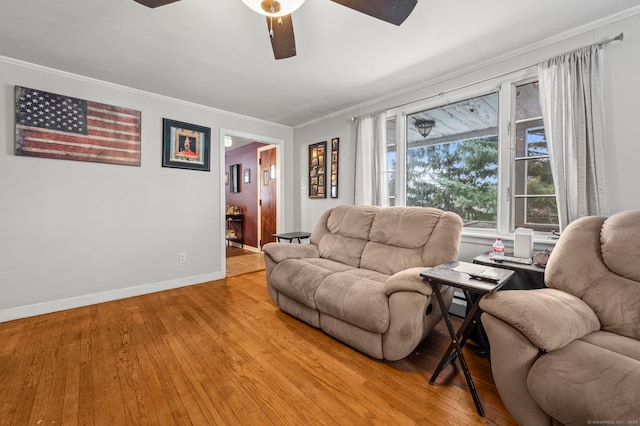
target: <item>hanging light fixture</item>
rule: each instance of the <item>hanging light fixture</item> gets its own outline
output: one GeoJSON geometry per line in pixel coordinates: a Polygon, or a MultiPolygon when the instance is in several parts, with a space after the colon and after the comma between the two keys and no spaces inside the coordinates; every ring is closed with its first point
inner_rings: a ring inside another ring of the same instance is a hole
{"type": "Polygon", "coordinates": [[[277,17],[291,14],[294,11],[302,5],[305,0],[242,0],[243,3],[256,12],[263,15],[271,17],[277,17]]]}
{"type": "Polygon", "coordinates": [[[423,138],[426,138],[429,134],[435,125],[435,121],[433,120],[421,119],[414,119],[414,124],[417,129],[423,138]]]}

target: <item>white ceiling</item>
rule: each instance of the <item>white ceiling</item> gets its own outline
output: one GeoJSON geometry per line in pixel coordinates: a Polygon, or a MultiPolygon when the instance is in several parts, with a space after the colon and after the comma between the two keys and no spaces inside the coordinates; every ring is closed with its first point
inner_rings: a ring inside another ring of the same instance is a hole
{"type": "Polygon", "coordinates": [[[253,12],[239,0],[185,0],[155,9],[149,9],[131,0],[0,0],[0,55],[176,98],[289,126],[297,126],[327,115],[413,86],[638,5],[640,0],[543,0],[524,2],[509,0],[476,0],[440,1],[419,0],[411,16],[399,28],[326,0],[308,0],[292,15],[298,56],[278,61],[274,60],[264,17],[253,12]]]}

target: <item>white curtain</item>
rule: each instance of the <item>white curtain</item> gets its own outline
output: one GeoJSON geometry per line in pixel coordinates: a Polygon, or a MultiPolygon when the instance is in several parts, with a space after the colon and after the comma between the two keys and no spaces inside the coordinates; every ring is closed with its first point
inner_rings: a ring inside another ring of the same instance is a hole
{"type": "Polygon", "coordinates": [[[384,207],[388,206],[389,200],[386,167],[386,112],[381,112],[363,116],[357,118],[356,141],[355,198],[355,205],[376,205],[384,207]]]}
{"type": "Polygon", "coordinates": [[[564,229],[570,222],[580,217],[590,215],[608,215],[604,162],[604,108],[601,77],[601,45],[592,45],[551,59],[538,65],[540,88],[540,98],[558,206],[560,229],[564,229]]]}

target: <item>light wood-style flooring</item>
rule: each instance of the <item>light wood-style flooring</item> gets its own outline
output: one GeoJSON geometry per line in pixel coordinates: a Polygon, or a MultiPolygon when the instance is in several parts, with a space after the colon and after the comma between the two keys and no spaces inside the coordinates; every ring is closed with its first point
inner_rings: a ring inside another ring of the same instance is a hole
{"type": "Polygon", "coordinates": [[[500,401],[493,383],[488,360],[478,356],[471,346],[464,348],[471,371],[486,411],[485,419],[477,415],[462,373],[451,367],[445,369],[433,387],[428,380],[449,340],[442,322],[409,358],[395,362],[383,362],[369,358],[279,310],[270,300],[266,288],[264,271],[217,281],[30,318],[0,323],[0,425],[269,425],[506,425],[515,423],[500,401]]]}
{"type": "Polygon", "coordinates": [[[265,270],[264,255],[262,252],[254,252],[242,248],[231,246],[227,246],[226,251],[226,276],[231,277],[248,273],[265,270]]]}

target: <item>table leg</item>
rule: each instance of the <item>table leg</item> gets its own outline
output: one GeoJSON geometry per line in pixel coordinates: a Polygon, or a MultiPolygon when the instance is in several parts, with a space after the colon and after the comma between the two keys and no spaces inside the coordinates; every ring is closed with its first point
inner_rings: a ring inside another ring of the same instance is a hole
{"type": "Polygon", "coordinates": [[[457,357],[461,366],[476,408],[479,415],[484,417],[484,410],[470,373],[460,345],[460,340],[466,341],[465,333],[469,328],[469,324],[475,321],[472,315],[476,315],[479,309],[478,302],[475,303],[467,317],[460,328],[458,332],[455,331],[445,303],[444,302],[438,283],[429,281],[441,309],[448,330],[452,341],[431,378],[428,382],[433,385],[442,369],[457,357]]]}
{"type": "MultiPolygon", "coordinates": [[[[462,324],[456,334],[456,337],[460,347],[462,348],[477,322],[474,318],[479,307],[477,305],[475,311],[473,308],[466,316],[462,324]]],[[[448,365],[456,359],[457,353],[454,345],[456,341],[452,340],[444,355],[434,373],[432,377],[432,381],[435,382],[435,380],[441,371],[448,365]]],[[[446,306],[443,301],[441,309],[444,313],[446,310],[446,306]]]]}
{"type": "MultiPolygon", "coordinates": [[[[480,323],[480,314],[479,301],[482,296],[480,294],[476,299],[476,303],[473,304],[472,307],[467,316],[471,318],[473,323],[468,329],[465,334],[461,343],[461,347],[463,347],[466,341],[471,334],[474,330],[477,332],[480,344],[482,348],[480,352],[483,356],[489,357],[490,349],[486,335],[483,328],[480,323]]],[[[471,296],[469,292],[465,290],[463,290],[467,301],[472,300],[471,296]]]]}

